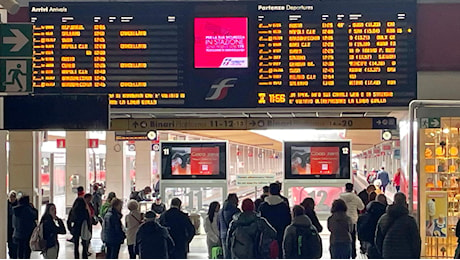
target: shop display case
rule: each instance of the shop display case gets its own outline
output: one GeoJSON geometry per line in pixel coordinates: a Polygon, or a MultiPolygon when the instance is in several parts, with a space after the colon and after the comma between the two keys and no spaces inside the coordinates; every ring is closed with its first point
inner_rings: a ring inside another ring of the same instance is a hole
{"type": "Polygon", "coordinates": [[[422,238],[422,257],[431,258],[453,258],[457,244],[457,238],[455,235],[455,230],[456,224],[460,215],[460,190],[459,186],[460,174],[460,159],[459,155],[460,137],[459,133],[460,123],[460,118],[441,118],[439,128],[420,129],[419,135],[420,147],[420,206],[421,211],[420,220],[420,226],[422,238]]]}

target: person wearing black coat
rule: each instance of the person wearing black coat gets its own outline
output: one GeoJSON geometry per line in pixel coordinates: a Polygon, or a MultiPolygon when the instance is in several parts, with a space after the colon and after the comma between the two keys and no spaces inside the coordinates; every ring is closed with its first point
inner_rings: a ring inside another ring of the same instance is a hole
{"type": "Polygon", "coordinates": [[[151,210],[157,214],[158,216],[165,212],[166,210],[165,204],[163,203],[162,202],[160,197],[156,197],[155,201],[156,202],[152,204],[151,210]]]}
{"type": "MultiPolygon", "coordinates": [[[[270,194],[260,206],[259,210],[262,217],[263,217],[276,229],[277,235],[278,248],[281,249],[285,230],[287,226],[291,224],[291,216],[289,207],[286,203],[283,198],[280,197],[280,185],[276,183],[272,183],[269,187],[270,187],[270,194]]],[[[279,258],[281,259],[283,256],[282,250],[279,250],[279,258]]]]}
{"type": "Polygon", "coordinates": [[[111,207],[108,211],[104,218],[104,227],[102,232],[104,232],[105,242],[107,247],[107,251],[106,258],[109,259],[117,259],[118,257],[121,245],[126,237],[125,233],[123,230],[122,221],[121,223],[122,216],[121,212],[123,204],[123,202],[119,199],[116,198],[111,201],[111,207]]]}
{"type": "Polygon", "coordinates": [[[241,212],[238,208],[238,198],[236,193],[229,193],[226,200],[224,203],[218,215],[218,223],[219,234],[223,250],[224,259],[228,259],[230,254],[227,249],[227,235],[230,223],[232,220],[234,215],[241,212]]]}
{"type": "Polygon", "coordinates": [[[30,203],[29,196],[22,196],[19,200],[18,206],[13,208],[13,226],[14,230],[13,235],[13,240],[17,245],[17,255],[18,259],[30,259],[31,251],[29,244],[30,239],[35,228],[38,217],[38,211],[30,203]]]}
{"type": "Polygon", "coordinates": [[[305,215],[308,216],[311,221],[313,225],[317,229],[318,233],[321,233],[323,229],[322,225],[320,223],[315,211],[314,212],[315,204],[313,198],[306,198],[302,201],[301,206],[303,206],[305,211],[305,215]]]}
{"type": "Polygon", "coordinates": [[[17,257],[17,246],[15,242],[14,244],[13,237],[13,231],[14,233],[13,224],[13,208],[17,206],[18,204],[16,191],[12,190],[9,194],[9,198],[7,202],[8,224],[7,222],[8,228],[7,238],[8,248],[8,254],[10,259],[16,259],[17,257]]]}
{"type": "MultiPolygon", "coordinates": [[[[374,239],[376,230],[377,224],[381,216],[385,213],[387,205],[386,204],[386,199],[377,201],[372,201],[366,206],[366,211],[363,215],[358,218],[357,226],[358,238],[361,242],[363,246],[364,251],[367,255],[369,259],[376,259],[381,258],[375,247],[374,239]]],[[[380,193],[379,197],[386,196],[380,193]]]]}
{"type": "MultiPolygon", "coordinates": [[[[78,197],[75,201],[69,213],[69,216],[67,220],[67,227],[73,236],[72,240],[74,244],[74,258],[77,259],[79,258],[79,243],[82,231],[82,227],[84,222],[86,221],[87,226],[90,227],[91,223],[89,212],[88,212],[85,200],[81,197],[78,197]]],[[[89,246],[88,240],[83,240],[83,238],[81,243],[83,248],[82,251],[82,259],[88,259],[88,244],[89,246]]]]}
{"type": "Polygon", "coordinates": [[[173,253],[174,247],[175,245],[173,240],[169,233],[168,229],[162,226],[155,221],[156,217],[156,212],[150,211],[145,213],[145,222],[140,226],[138,231],[136,234],[136,252],[139,256],[140,259],[168,259],[173,253]]]}
{"type": "Polygon", "coordinates": [[[66,234],[66,230],[64,224],[62,220],[56,216],[56,207],[54,203],[50,203],[46,205],[45,212],[40,221],[43,229],[43,238],[46,242],[46,248],[43,254],[45,259],[57,259],[59,254],[59,249],[58,234],[66,234]]]}
{"type": "Polygon", "coordinates": [[[403,193],[397,192],[394,197],[394,203],[388,207],[385,214],[379,219],[375,236],[375,244],[378,251],[384,259],[419,259],[421,255],[421,240],[420,233],[415,220],[409,213],[406,201],[406,197],[403,193]]]}
{"type": "Polygon", "coordinates": [[[182,203],[180,199],[174,198],[171,202],[171,208],[162,214],[160,218],[160,224],[165,227],[169,228],[170,234],[173,239],[175,246],[173,253],[169,258],[176,259],[186,259],[188,250],[189,244],[192,240],[195,234],[195,228],[186,214],[181,211],[180,208],[182,203]]]}

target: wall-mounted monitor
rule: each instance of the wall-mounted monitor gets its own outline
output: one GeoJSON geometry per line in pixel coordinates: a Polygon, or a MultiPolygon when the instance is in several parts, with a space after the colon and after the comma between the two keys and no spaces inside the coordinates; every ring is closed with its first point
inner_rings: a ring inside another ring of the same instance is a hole
{"type": "Polygon", "coordinates": [[[285,142],[284,145],[285,179],[350,179],[351,148],[349,141],[323,141],[319,142],[315,141],[304,141],[300,142],[285,142]]]}
{"type": "Polygon", "coordinates": [[[226,179],[226,151],[227,147],[226,142],[162,142],[161,147],[162,165],[161,163],[162,175],[162,179],[226,179]]]}

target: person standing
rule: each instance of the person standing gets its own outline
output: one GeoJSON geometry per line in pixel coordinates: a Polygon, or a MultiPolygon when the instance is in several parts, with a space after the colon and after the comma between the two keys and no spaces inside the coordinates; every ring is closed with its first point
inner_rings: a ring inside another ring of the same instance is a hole
{"type": "Polygon", "coordinates": [[[265,198],[265,202],[261,204],[260,208],[259,208],[261,216],[267,219],[267,220],[275,229],[277,233],[277,239],[279,251],[279,258],[282,258],[282,243],[286,227],[291,223],[291,219],[290,210],[288,205],[282,197],[280,197],[280,185],[277,183],[273,183],[269,185],[270,191],[270,195],[265,198]]]}
{"type": "Polygon", "coordinates": [[[136,234],[140,226],[143,222],[143,219],[141,214],[139,210],[139,204],[135,199],[134,201],[133,199],[128,202],[127,207],[130,211],[128,215],[125,216],[125,222],[127,242],[129,255],[130,259],[134,259],[136,258],[135,247],[136,238],[136,234]]]}
{"type": "Polygon", "coordinates": [[[384,259],[419,259],[421,254],[421,242],[420,233],[415,220],[412,216],[409,216],[408,206],[406,202],[406,197],[403,193],[399,192],[394,195],[394,203],[388,207],[385,214],[379,219],[375,236],[375,243],[377,251],[379,252],[384,259]]]}
{"type": "Polygon", "coordinates": [[[401,168],[398,168],[395,174],[394,175],[393,180],[393,184],[395,187],[397,192],[400,192],[401,176],[401,168]]]}
{"type": "Polygon", "coordinates": [[[13,224],[13,208],[17,206],[18,204],[16,191],[12,190],[11,190],[9,194],[9,197],[7,203],[7,207],[8,220],[7,218],[8,224],[7,222],[8,229],[7,238],[8,250],[8,254],[10,259],[17,259],[17,245],[13,240],[13,231],[14,233],[13,224]]]}
{"type": "Polygon", "coordinates": [[[56,214],[56,206],[52,203],[48,203],[45,208],[45,212],[40,221],[43,229],[43,238],[46,242],[46,248],[43,254],[45,259],[57,259],[59,254],[59,249],[58,234],[66,234],[66,230],[62,219],[58,218],[56,214]]]}
{"type": "Polygon", "coordinates": [[[331,233],[330,236],[330,248],[329,248],[332,259],[348,259],[352,258],[352,233],[351,235],[352,227],[352,220],[347,213],[348,209],[346,203],[342,199],[338,199],[333,202],[331,209],[332,215],[328,218],[327,222],[328,228],[331,233]]]}
{"type": "Polygon", "coordinates": [[[100,209],[102,205],[102,194],[99,188],[99,184],[95,183],[94,182],[93,189],[92,198],[91,202],[93,206],[95,211],[95,215],[100,222],[101,222],[100,217],[100,209]]]}
{"type": "Polygon", "coordinates": [[[292,223],[286,228],[283,241],[283,258],[288,259],[294,259],[298,258],[309,259],[320,258],[322,254],[322,250],[321,239],[316,228],[312,223],[309,217],[305,215],[304,207],[300,205],[295,205],[292,211],[293,215],[292,223]],[[300,248],[303,244],[302,239],[307,239],[310,248],[300,248]],[[316,243],[309,239],[312,235],[314,232],[317,236],[316,243]]]}
{"type": "MultiPolygon", "coordinates": [[[[366,253],[369,259],[377,259],[381,257],[376,250],[374,242],[375,234],[376,229],[378,221],[385,212],[387,205],[386,198],[384,194],[379,194],[376,200],[371,202],[367,205],[367,209],[365,213],[358,218],[357,227],[358,237],[362,245],[363,253],[366,253]]],[[[370,193],[372,194],[376,192],[370,193]]]]}
{"type": "MultiPolygon", "coordinates": [[[[75,200],[71,209],[69,215],[67,222],[67,226],[70,232],[73,236],[74,250],[74,258],[77,259],[79,258],[79,246],[80,238],[82,234],[82,228],[84,228],[84,224],[86,221],[86,228],[90,229],[91,223],[89,212],[87,208],[87,205],[85,201],[81,196],[75,200]]],[[[88,259],[88,249],[89,241],[82,238],[81,244],[83,248],[82,251],[82,259],[88,259]]]]}
{"type": "Polygon", "coordinates": [[[220,240],[218,227],[217,222],[217,216],[220,209],[220,205],[219,202],[215,201],[210,204],[209,208],[208,213],[205,219],[204,227],[207,237],[207,241],[206,239],[208,250],[208,258],[212,259],[211,258],[212,252],[212,248],[220,245],[221,244],[220,240]]]}
{"type": "Polygon", "coordinates": [[[318,232],[321,233],[323,229],[322,225],[320,223],[315,211],[314,212],[315,204],[313,198],[305,198],[300,205],[304,207],[305,215],[308,216],[312,223],[315,227],[318,232]]]}
{"type": "Polygon", "coordinates": [[[175,198],[171,200],[171,205],[170,209],[163,213],[160,218],[160,224],[168,228],[169,228],[171,237],[172,237],[175,244],[175,248],[173,253],[170,257],[174,259],[186,259],[190,242],[191,242],[195,234],[195,227],[194,227],[186,213],[182,212],[180,208],[182,203],[179,198],[175,198]]]}
{"type": "Polygon", "coordinates": [[[362,190],[362,191],[358,193],[358,196],[366,207],[369,202],[369,195],[376,190],[375,186],[372,184],[367,187],[367,188],[362,190]]]}
{"type": "Polygon", "coordinates": [[[229,253],[227,250],[228,246],[227,245],[227,236],[229,225],[232,220],[234,215],[241,211],[237,208],[238,204],[238,198],[236,193],[229,193],[226,200],[223,204],[222,208],[219,213],[218,218],[218,227],[219,229],[221,242],[225,259],[229,259],[229,253]]]}
{"type": "Polygon", "coordinates": [[[361,200],[354,192],[352,183],[346,183],[345,188],[346,192],[340,194],[340,199],[341,199],[346,203],[347,209],[346,214],[351,218],[352,224],[351,231],[350,231],[352,239],[352,258],[355,259],[357,255],[356,250],[356,226],[358,218],[358,211],[362,211],[365,207],[363,202],[361,200]]]}
{"type": "Polygon", "coordinates": [[[269,186],[263,186],[263,194],[259,197],[261,198],[256,199],[254,203],[255,204],[255,208],[256,212],[259,212],[259,208],[262,203],[264,202],[265,198],[269,196],[269,186]]]}
{"type": "Polygon", "coordinates": [[[157,214],[157,217],[159,217],[162,213],[166,211],[166,207],[164,203],[162,203],[161,198],[160,196],[157,196],[155,200],[155,203],[152,204],[151,210],[157,214]]]}
{"type": "Polygon", "coordinates": [[[29,243],[31,237],[34,229],[35,229],[38,218],[38,211],[33,206],[30,202],[30,197],[24,194],[19,200],[17,206],[13,208],[13,240],[17,245],[17,255],[18,259],[30,259],[31,253],[31,249],[29,243]]]}
{"type": "Polygon", "coordinates": [[[104,218],[104,227],[102,232],[104,233],[106,248],[107,246],[107,250],[106,259],[118,259],[121,243],[122,245],[126,236],[121,222],[122,216],[121,211],[123,206],[123,202],[119,199],[116,198],[111,201],[111,207],[107,212],[104,218]]]}
{"type": "Polygon", "coordinates": [[[377,179],[381,180],[381,184],[380,189],[381,189],[383,193],[385,193],[386,187],[389,183],[390,182],[389,177],[389,175],[387,171],[386,172],[383,166],[382,166],[380,171],[377,174],[377,179]]]}
{"type": "Polygon", "coordinates": [[[101,206],[100,211],[100,216],[103,220],[105,216],[105,215],[110,207],[111,207],[111,201],[116,198],[116,196],[115,192],[109,192],[108,196],[107,197],[106,202],[101,206]]]}
{"type": "Polygon", "coordinates": [[[229,227],[227,239],[228,250],[230,253],[230,258],[235,259],[266,259],[270,258],[270,245],[276,238],[276,231],[263,217],[259,217],[255,212],[255,207],[253,201],[250,199],[244,199],[242,205],[242,213],[237,214],[231,222],[229,227]]]}
{"type": "Polygon", "coordinates": [[[153,211],[149,211],[145,213],[145,222],[141,224],[137,233],[136,234],[136,240],[135,247],[140,259],[169,259],[171,256],[174,249],[174,242],[169,233],[168,229],[164,227],[157,223],[156,219],[156,215],[153,211]]]}
{"type": "Polygon", "coordinates": [[[83,197],[85,194],[84,187],[82,186],[78,186],[77,189],[77,197],[83,197]]]}

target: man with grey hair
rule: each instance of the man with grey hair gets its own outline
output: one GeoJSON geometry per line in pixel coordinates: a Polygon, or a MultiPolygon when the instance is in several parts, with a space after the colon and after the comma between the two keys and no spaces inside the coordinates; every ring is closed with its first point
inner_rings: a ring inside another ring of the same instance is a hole
{"type": "Polygon", "coordinates": [[[385,214],[380,219],[377,225],[377,229],[375,235],[375,241],[376,249],[384,259],[419,259],[421,254],[421,240],[419,231],[415,219],[409,215],[408,207],[405,194],[399,192],[394,195],[394,203],[388,207],[385,214]]]}

